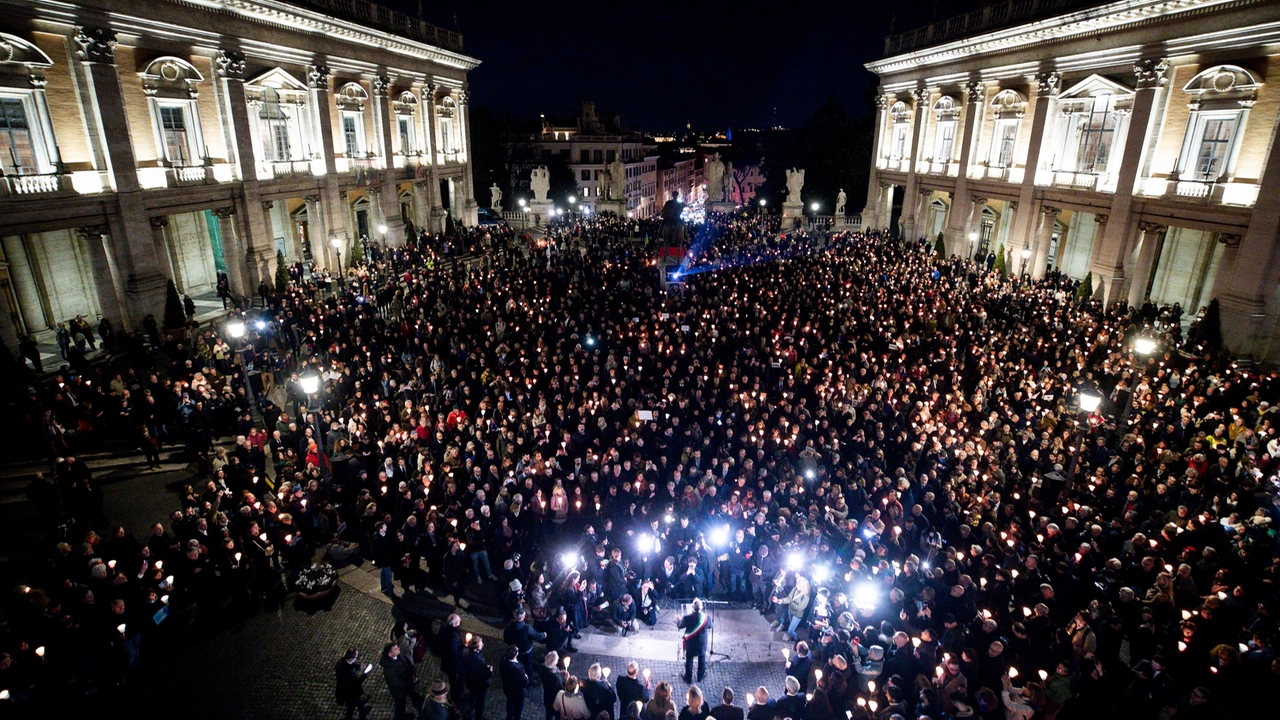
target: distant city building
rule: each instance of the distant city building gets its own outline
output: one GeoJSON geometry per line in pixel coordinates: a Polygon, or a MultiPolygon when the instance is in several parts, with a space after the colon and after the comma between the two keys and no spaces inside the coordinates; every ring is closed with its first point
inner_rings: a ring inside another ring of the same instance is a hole
{"type": "Polygon", "coordinates": [[[253,296],[260,281],[271,282],[277,252],[334,269],[359,238],[399,245],[407,228],[442,228],[446,214],[466,224],[476,222],[467,116],[467,73],[479,63],[462,53],[462,36],[362,0],[309,0],[293,5],[266,0],[203,4],[176,0],[74,0],[0,0],[0,156],[0,290],[0,337],[12,351],[20,334],[48,337],[57,324],[78,316],[110,318],[117,328],[136,328],[149,312],[162,319],[167,279],[191,296],[211,293],[224,272],[236,297],[253,296]]]}
{"type": "Polygon", "coordinates": [[[1223,332],[1231,350],[1275,362],[1280,357],[1277,329],[1280,265],[1274,258],[1280,221],[1280,146],[1275,142],[1280,108],[1280,3],[1203,0],[1126,0],[1108,3],[1049,0],[1009,0],[886,39],[886,57],[866,66],[880,77],[879,111],[864,223],[869,226],[899,225],[910,238],[943,236],[949,253],[984,256],[1003,246],[1009,253],[1012,268],[1040,277],[1052,268],[1079,279],[1090,273],[1097,297],[1109,302],[1180,304],[1189,316],[1216,298],[1221,302],[1223,332]]]}
{"type": "Polygon", "coordinates": [[[593,102],[583,102],[580,112],[572,119],[558,121],[543,117],[539,133],[511,138],[509,142],[534,145],[545,162],[557,156],[567,164],[573,174],[578,195],[589,206],[604,197],[603,179],[606,168],[619,157],[627,167],[628,188],[625,196],[630,210],[633,200],[637,211],[647,206],[643,199],[644,187],[656,184],[643,182],[645,172],[652,173],[655,168],[651,167],[656,161],[655,148],[642,134],[622,127],[619,116],[610,114],[598,115],[593,102]],[[634,191],[630,186],[635,179],[634,191]]]}

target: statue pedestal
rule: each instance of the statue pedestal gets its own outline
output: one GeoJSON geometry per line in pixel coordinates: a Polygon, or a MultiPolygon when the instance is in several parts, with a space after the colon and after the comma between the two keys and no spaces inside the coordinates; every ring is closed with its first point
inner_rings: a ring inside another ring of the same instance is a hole
{"type": "Polygon", "coordinates": [[[594,211],[597,213],[612,213],[621,217],[625,217],[627,212],[625,200],[599,200],[594,203],[594,211]]]}
{"type": "Polygon", "coordinates": [[[712,213],[731,214],[737,212],[738,209],[736,204],[732,202],[722,201],[708,202],[707,211],[712,213]]]}
{"type": "Polygon", "coordinates": [[[554,204],[551,200],[543,201],[534,200],[529,203],[529,212],[531,216],[531,222],[536,226],[546,226],[552,218],[554,211],[554,204]]]}
{"type": "Polygon", "coordinates": [[[782,203],[782,217],[785,219],[803,217],[804,211],[804,207],[803,202],[791,202],[790,201],[782,203]]]}

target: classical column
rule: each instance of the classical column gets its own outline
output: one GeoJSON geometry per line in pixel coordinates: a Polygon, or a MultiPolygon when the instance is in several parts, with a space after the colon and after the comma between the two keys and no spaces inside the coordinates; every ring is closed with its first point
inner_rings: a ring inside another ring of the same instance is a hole
{"type": "Polygon", "coordinates": [[[413,202],[415,222],[419,230],[425,230],[431,227],[431,219],[430,182],[425,180],[415,180],[412,184],[413,202]]]}
{"type": "Polygon", "coordinates": [[[437,102],[437,92],[438,86],[433,82],[427,82],[426,89],[427,121],[431,147],[429,155],[429,177],[430,187],[429,198],[430,202],[429,213],[430,221],[425,225],[433,234],[443,231],[444,211],[440,195],[440,186],[438,172],[438,166],[441,151],[439,133],[439,124],[437,102]]]}
{"type": "Polygon", "coordinates": [[[1043,278],[1047,270],[1048,254],[1051,243],[1054,224],[1057,216],[1062,211],[1056,207],[1045,205],[1041,207],[1041,217],[1034,243],[1032,261],[1032,277],[1037,280],[1043,278]]]}
{"type": "Polygon", "coordinates": [[[119,76],[115,64],[114,51],[117,41],[115,32],[108,27],[77,26],[73,40],[78,47],[76,54],[85,67],[87,80],[90,86],[88,119],[103,142],[108,173],[117,192],[130,192],[140,188],[119,76]]]}
{"type": "Polygon", "coordinates": [[[253,290],[246,281],[247,257],[244,244],[239,236],[234,220],[235,214],[234,206],[214,208],[212,212],[216,219],[231,293],[237,298],[251,297],[253,290]]]}
{"type": "Polygon", "coordinates": [[[465,197],[461,204],[465,223],[470,226],[476,225],[478,221],[478,204],[475,198],[470,141],[469,122],[469,92],[466,88],[458,94],[457,103],[459,124],[459,131],[461,135],[461,146],[466,160],[463,169],[461,181],[463,193],[465,197]]]}
{"type": "Polygon", "coordinates": [[[238,177],[245,181],[258,180],[257,162],[250,122],[248,102],[244,87],[244,78],[246,63],[244,54],[237,51],[221,50],[215,58],[214,63],[216,73],[221,82],[223,103],[221,108],[224,118],[223,125],[238,177]]]}
{"type": "Polygon", "coordinates": [[[108,229],[106,225],[80,227],[76,230],[88,254],[97,297],[102,315],[110,320],[114,327],[121,328],[124,317],[124,300],[120,280],[120,275],[106,244],[109,240],[108,229]]]}
{"type": "Polygon", "coordinates": [[[1147,298],[1157,264],[1160,251],[1168,230],[1166,225],[1150,222],[1140,222],[1138,226],[1142,233],[1133,275],[1129,287],[1127,302],[1131,307],[1140,307],[1147,298]]]}
{"type": "Polygon", "coordinates": [[[868,229],[880,227],[880,211],[882,207],[883,187],[879,179],[879,169],[878,164],[881,157],[882,131],[888,106],[887,97],[881,92],[875,96],[876,122],[873,132],[873,138],[866,204],[862,212],[862,229],[868,229]]]}
{"type": "Polygon", "coordinates": [[[158,261],[159,269],[165,278],[173,281],[178,290],[182,292],[183,287],[181,274],[177,258],[168,233],[169,220],[167,216],[153,216],[148,218],[151,231],[151,241],[150,245],[158,261]]]}
{"type": "MultiPolygon", "coordinates": [[[[972,195],[970,206],[966,222],[957,237],[957,247],[966,250],[966,257],[971,257],[975,254],[977,243],[968,237],[975,232],[978,226],[975,221],[980,212],[980,208],[988,202],[988,198],[976,195],[972,195]]],[[[990,251],[995,251],[993,246],[990,251]]]]}
{"type": "Polygon", "coordinates": [[[310,104],[316,121],[311,123],[312,139],[311,145],[312,153],[320,153],[324,163],[326,175],[333,173],[336,169],[332,120],[329,108],[329,81],[330,71],[328,67],[323,65],[313,65],[308,68],[307,83],[309,88],[310,104]]]}
{"type": "Polygon", "coordinates": [[[972,248],[968,246],[967,235],[972,225],[974,211],[979,203],[976,198],[962,224],[958,206],[968,195],[968,168],[976,131],[981,123],[985,94],[984,87],[981,82],[969,82],[965,87],[967,102],[958,171],[946,236],[950,239],[949,248],[951,254],[958,254],[968,249],[967,255],[972,254],[972,248]]]}
{"type": "Polygon", "coordinates": [[[918,88],[913,94],[915,105],[915,116],[912,142],[909,154],[907,187],[904,196],[904,207],[900,222],[902,226],[904,240],[913,241],[919,238],[917,227],[918,217],[913,206],[910,213],[907,212],[906,203],[914,203],[913,199],[916,195],[917,183],[917,174],[916,170],[919,153],[919,147],[923,137],[923,129],[927,116],[928,101],[931,93],[927,88],[918,88]]]}
{"type": "MultiPolygon", "coordinates": [[[[326,225],[322,212],[320,195],[312,194],[304,197],[304,202],[307,210],[308,228],[308,236],[312,258],[317,265],[324,267],[331,267],[329,256],[331,252],[326,225]]],[[[336,263],[331,266],[336,270],[336,263]]]]}
{"type": "MultiPolygon", "coordinates": [[[[382,217],[380,225],[386,227],[385,234],[374,227],[379,236],[370,240],[392,246],[399,246],[403,244],[405,232],[403,219],[400,212],[398,183],[399,171],[394,167],[393,114],[390,95],[391,77],[380,74],[373,79],[375,117],[382,140],[383,152],[386,159],[386,170],[383,175],[384,183],[382,187],[380,213],[382,217]]],[[[409,162],[406,154],[405,163],[409,162]]]]}
{"type": "Polygon", "coordinates": [[[1019,192],[1018,204],[1021,211],[1014,215],[1014,222],[1010,231],[1010,249],[1017,255],[1033,241],[1031,236],[1033,220],[1035,180],[1040,161],[1040,157],[1043,145],[1047,118],[1059,89],[1060,77],[1057,72],[1041,72],[1035,78],[1037,89],[1032,125],[1023,177],[1019,192]]]}
{"type": "Polygon", "coordinates": [[[1242,241],[1242,235],[1229,233],[1218,233],[1216,241],[1224,245],[1224,250],[1219,262],[1214,282],[1208,297],[1213,298],[1220,298],[1228,286],[1231,278],[1235,275],[1239,251],[1242,241]]]}
{"type": "MultiPolygon", "coordinates": [[[[1152,115],[1152,109],[1157,93],[1167,81],[1164,73],[1168,64],[1162,59],[1142,60],[1134,65],[1137,87],[1125,135],[1122,155],[1110,212],[1111,219],[1103,237],[1096,265],[1092,269],[1096,284],[1102,285],[1104,302],[1112,303],[1122,299],[1125,279],[1124,262],[1132,245],[1131,239],[1133,228],[1131,209],[1133,195],[1152,115]]],[[[1145,294],[1145,288],[1140,288],[1140,294],[1145,294]]]]}
{"type": "Polygon", "coordinates": [[[1248,228],[1239,242],[1237,256],[1246,261],[1235,263],[1234,269],[1224,281],[1224,269],[1220,266],[1214,294],[1220,301],[1223,338],[1226,345],[1232,352],[1253,358],[1274,358],[1274,344],[1271,333],[1274,317],[1269,311],[1267,302],[1280,282],[1280,259],[1277,254],[1280,244],[1275,241],[1280,232],[1280,204],[1274,201],[1280,194],[1280,115],[1274,122],[1267,157],[1260,177],[1258,199],[1252,212],[1248,228]]]}

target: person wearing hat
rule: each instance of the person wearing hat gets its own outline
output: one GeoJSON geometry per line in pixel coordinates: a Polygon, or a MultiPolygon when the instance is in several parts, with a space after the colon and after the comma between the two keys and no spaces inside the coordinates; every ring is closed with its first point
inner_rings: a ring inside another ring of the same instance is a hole
{"type": "Polygon", "coordinates": [[[430,686],[430,697],[424,704],[416,720],[450,720],[451,715],[455,717],[454,709],[449,705],[448,698],[450,686],[444,680],[437,680],[430,686]]]}
{"type": "Polygon", "coordinates": [[[506,650],[504,659],[499,672],[506,701],[506,720],[520,720],[522,715],[525,702],[525,692],[530,683],[530,675],[520,660],[520,649],[512,645],[506,650]]]}
{"type": "Polygon", "coordinates": [[[482,654],[483,646],[483,640],[478,636],[473,636],[462,656],[461,670],[472,704],[474,720],[484,720],[484,712],[485,700],[493,674],[493,667],[487,664],[482,654]]]}
{"type": "Polygon", "coordinates": [[[335,699],[341,705],[345,706],[344,720],[351,720],[355,709],[359,708],[361,720],[367,718],[370,712],[367,698],[363,691],[363,683],[368,674],[366,670],[362,670],[358,665],[358,650],[353,648],[348,650],[335,666],[336,686],[335,699]]]}
{"type": "Polygon", "coordinates": [[[565,674],[559,667],[560,656],[556,651],[552,650],[545,655],[543,663],[537,666],[537,673],[543,692],[543,700],[546,720],[554,720],[556,713],[554,703],[559,693],[563,690],[565,674]]]}
{"type": "MultiPolygon", "coordinates": [[[[523,606],[515,609],[514,618],[504,630],[503,639],[505,643],[515,647],[518,651],[518,660],[527,675],[532,675],[532,652],[535,642],[545,642],[548,634],[539,632],[526,622],[527,618],[527,612],[523,606]]],[[[518,579],[511,582],[518,583],[518,579]]]]}

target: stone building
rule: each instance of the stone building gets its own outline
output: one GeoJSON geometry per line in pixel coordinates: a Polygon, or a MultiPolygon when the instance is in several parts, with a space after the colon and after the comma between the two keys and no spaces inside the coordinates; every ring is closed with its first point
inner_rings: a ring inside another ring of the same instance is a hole
{"type": "MultiPolygon", "coordinates": [[[[583,204],[591,207],[604,198],[605,189],[602,180],[609,165],[620,158],[627,169],[625,198],[614,198],[627,201],[628,208],[637,210],[646,203],[641,200],[642,184],[631,184],[646,173],[654,173],[654,147],[641,133],[625,128],[617,114],[598,114],[593,102],[585,101],[574,118],[559,120],[542,116],[539,132],[512,136],[508,141],[513,146],[530,145],[537,162],[546,163],[557,157],[568,167],[574,178],[576,190],[583,204]]],[[[568,198],[550,198],[562,204],[568,198]]]]}
{"type": "Polygon", "coordinates": [[[235,296],[253,296],[260,281],[272,277],[277,251],[333,268],[359,239],[392,245],[403,242],[407,228],[440,228],[447,214],[464,223],[475,223],[467,112],[467,73],[479,63],[463,53],[461,36],[363,0],[237,0],[230,2],[171,0],[74,0],[0,0],[0,301],[0,336],[11,349],[22,332],[44,338],[58,323],[77,316],[109,318],[118,326],[136,327],[148,312],[162,318],[166,279],[193,297],[213,291],[219,273],[225,273],[235,296]]]}
{"type": "Polygon", "coordinates": [[[1181,304],[1189,317],[1217,297],[1222,310],[1224,336],[1231,350],[1256,359],[1280,360],[1277,314],[1280,261],[1276,254],[1280,209],[1280,147],[1274,147],[1280,112],[1280,4],[1258,0],[1123,0],[1116,2],[1068,0],[1010,0],[887,38],[885,57],[866,66],[879,76],[878,119],[864,222],[869,226],[898,227],[910,237],[944,237],[949,253],[974,256],[1005,249],[1012,268],[1040,277],[1053,268],[1079,279],[1090,273],[1098,297],[1108,302],[1181,304]]]}

